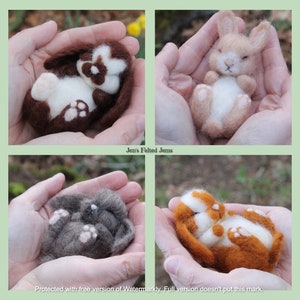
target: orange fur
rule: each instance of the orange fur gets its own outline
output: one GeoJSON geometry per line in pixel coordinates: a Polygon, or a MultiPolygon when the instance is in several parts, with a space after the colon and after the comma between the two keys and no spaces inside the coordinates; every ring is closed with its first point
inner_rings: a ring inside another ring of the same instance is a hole
{"type": "Polygon", "coordinates": [[[174,211],[174,215],[177,235],[184,246],[188,249],[195,259],[204,266],[213,267],[222,272],[227,272],[240,267],[259,269],[265,271],[272,271],[279,260],[283,245],[283,234],[276,231],[275,227],[271,220],[262,211],[256,210],[245,210],[240,216],[233,211],[226,211],[224,204],[216,201],[212,195],[203,190],[195,190],[183,196],[179,204],[174,211]]]}

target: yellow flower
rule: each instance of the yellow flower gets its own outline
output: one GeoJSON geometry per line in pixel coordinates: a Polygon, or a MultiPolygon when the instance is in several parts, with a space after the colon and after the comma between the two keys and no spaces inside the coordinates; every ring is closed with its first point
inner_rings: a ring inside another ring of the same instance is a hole
{"type": "Polygon", "coordinates": [[[138,24],[139,23],[141,27],[141,29],[145,29],[145,20],[146,22],[145,14],[143,14],[139,16],[137,20],[138,24]]]}
{"type": "Polygon", "coordinates": [[[127,25],[127,31],[131,36],[138,37],[140,35],[141,31],[141,27],[139,23],[135,21],[136,22],[131,22],[131,23],[127,25]]]}

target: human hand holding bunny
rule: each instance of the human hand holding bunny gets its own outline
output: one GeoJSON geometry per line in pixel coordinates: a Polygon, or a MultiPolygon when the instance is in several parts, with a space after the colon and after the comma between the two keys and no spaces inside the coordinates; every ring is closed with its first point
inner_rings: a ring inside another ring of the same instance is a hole
{"type": "MultiPolygon", "coordinates": [[[[210,52],[218,37],[217,27],[218,13],[211,17],[207,23],[191,38],[178,49],[174,44],[167,44],[157,56],[156,63],[156,144],[203,144],[212,143],[211,139],[206,139],[202,133],[196,134],[191,114],[189,110],[188,101],[196,84],[204,81],[205,74],[209,71],[208,63],[210,52]],[[165,115],[165,111],[170,112],[165,115]]],[[[265,48],[256,60],[256,69],[257,87],[252,97],[255,112],[240,128],[231,139],[218,139],[213,143],[250,144],[287,144],[291,142],[291,79],[284,59],[282,55],[276,31],[271,25],[269,36],[265,48]]],[[[241,19],[236,18],[240,33],[244,30],[245,24],[241,19]]]]}
{"type": "Polygon", "coordinates": [[[28,123],[23,119],[22,112],[23,101],[26,94],[33,84],[39,74],[44,71],[43,64],[46,59],[70,47],[82,47],[88,44],[98,45],[104,39],[109,39],[121,42],[127,49],[132,56],[137,53],[139,46],[136,39],[130,37],[126,37],[126,27],[120,22],[114,21],[80,28],[76,28],[57,33],[57,26],[55,22],[50,21],[40,25],[23,31],[13,36],[9,41],[9,143],[12,144],[87,144],[140,144],[143,137],[144,129],[144,60],[134,58],[132,68],[134,75],[134,86],[130,104],[128,108],[120,118],[109,128],[104,131],[99,133],[96,127],[85,131],[84,133],[78,132],[66,132],[48,135],[38,138],[36,133],[28,123]]]}
{"type": "Polygon", "coordinates": [[[137,200],[141,195],[142,189],[136,182],[128,182],[127,176],[122,172],[117,171],[87,181],[81,182],[61,191],[64,182],[64,176],[59,174],[37,184],[15,199],[9,204],[9,289],[34,289],[36,285],[42,287],[79,286],[98,287],[127,285],[132,285],[138,276],[144,272],[144,206],[137,200]],[[46,231],[50,215],[53,210],[50,206],[49,199],[60,192],[64,194],[73,193],[93,193],[103,186],[117,192],[121,196],[125,203],[128,211],[128,215],[135,227],[135,238],[122,255],[96,260],[87,257],[79,256],[64,257],[39,265],[39,254],[43,238],[46,231]],[[119,271],[111,273],[111,268],[119,271]]]}
{"type": "Polygon", "coordinates": [[[181,198],[172,198],[169,203],[169,208],[156,208],[156,242],[163,254],[165,259],[164,266],[165,270],[170,276],[172,281],[177,288],[184,288],[188,289],[199,288],[220,288],[223,290],[236,288],[242,290],[248,288],[256,288],[264,290],[282,290],[291,289],[291,212],[285,208],[279,207],[273,207],[251,206],[239,204],[226,204],[226,209],[235,211],[240,213],[247,208],[259,209],[265,212],[274,222],[278,230],[282,231],[285,237],[285,242],[281,258],[276,268],[271,273],[253,269],[241,268],[235,269],[228,273],[222,273],[210,268],[204,268],[197,262],[193,258],[186,248],[180,242],[176,234],[173,213],[181,198]]]}

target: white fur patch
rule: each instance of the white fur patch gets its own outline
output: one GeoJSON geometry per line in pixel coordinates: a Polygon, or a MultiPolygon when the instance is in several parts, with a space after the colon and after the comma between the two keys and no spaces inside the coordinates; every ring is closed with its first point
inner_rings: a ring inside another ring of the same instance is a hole
{"type": "Polygon", "coordinates": [[[79,241],[83,243],[87,243],[90,239],[96,239],[97,237],[97,235],[95,227],[92,225],[84,225],[82,229],[82,231],[80,235],[79,236],[79,241]]]}
{"type": "MultiPolygon", "coordinates": [[[[101,45],[94,49],[92,57],[92,63],[95,63],[98,57],[101,56],[103,62],[107,69],[107,73],[105,77],[105,80],[103,84],[99,85],[94,84],[91,79],[85,76],[82,71],[82,67],[85,62],[80,60],[77,63],[77,69],[80,74],[84,79],[88,85],[92,87],[96,87],[100,89],[109,94],[113,94],[117,93],[120,87],[120,74],[126,69],[127,65],[125,60],[115,58],[111,58],[111,48],[107,45],[101,45]]],[[[92,66],[91,71],[94,75],[97,68],[94,70],[92,66]]]]}
{"type": "Polygon", "coordinates": [[[92,210],[94,210],[98,208],[95,204],[92,204],[91,207],[92,210]]]}
{"type": "Polygon", "coordinates": [[[242,90],[237,83],[236,78],[229,76],[225,76],[218,79],[212,87],[213,91],[213,100],[211,106],[211,114],[210,119],[216,121],[217,123],[221,123],[224,116],[228,114],[232,109],[234,105],[237,96],[246,93],[242,90]]]}
{"type": "MultiPolygon", "coordinates": [[[[50,73],[43,73],[36,82],[34,86],[44,85],[44,81],[47,80],[53,81],[55,77],[57,80],[55,86],[50,84],[51,88],[51,94],[48,90],[48,97],[47,101],[49,105],[51,118],[52,119],[59,115],[64,108],[74,102],[76,107],[76,100],[80,99],[86,103],[88,107],[90,112],[94,110],[96,106],[92,97],[93,89],[85,83],[83,79],[77,76],[73,77],[67,76],[63,78],[58,79],[54,74],[50,73]]],[[[70,116],[67,116],[67,120],[71,120],[74,116],[74,111],[70,112],[70,116]]],[[[32,97],[38,101],[36,94],[31,91],[32,97]]],[[[46,101],[46,98],[41,99],[46,101]]],[[[41,95],[38,96],[41,97],[41,95]]]]}
{"type": "Polygon", "coordinates": [[[219,204],[215,203],[212,207],[213,210],[219,210],[220,208],[219,204]]]}
{"type": "Polygon", "coordinates": [[[55,211],[54,212],[50,219],[49,218],[49,223],[50,225],[54,225],[57,221],[63,217],[65,217],[69,215],[69,212],[63,209],[59,209],[55,211]]]}
{"type": "MultiPolygon", "coordinates": [[[[191,209],[195,212],[204,212],[207,208],[207,207],[203,202],[196,198],[192,196],[192,192],[188,192],[190,193],[187,193],[181,197],[181,201],[185,204],[191,209]]],[[[194,190],[200,192],[203,190],[194,190]]]]}

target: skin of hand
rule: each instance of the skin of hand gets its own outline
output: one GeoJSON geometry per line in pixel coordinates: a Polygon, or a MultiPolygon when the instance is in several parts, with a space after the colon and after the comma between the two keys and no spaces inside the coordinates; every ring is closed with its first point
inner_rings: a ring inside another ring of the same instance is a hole
{"type": "Polygon", "coordinates": [[[29,124],[22,119],[22,108],[24,97],[39,75],[44,71],[43,64],[46,59],[70,46],[81,46],[92,43],[95,46],[105,39],[117,40],[124,44],[130,53],[134,56],[138,51],[139,47],[138,42],[135,38],[130,37],[126,37],[126,28],[121,22],[115,21],[94,25],[86,27],[76,28],[57,33],[57,25],[53,20],[40,25],[20,32],[9,39],[9,144],[83,144],[87,145],[92,144],[139,144],[143,138],[144,128],[144,60],[140,59],[133,59],[133,70],[135,79],[133,93],[130,105],[118,121],[110,128],[100,133],[94,130],[90,130],[84,133],[68,132],[54,134],[38,138],[35,132],[29,124]]]}
{"type": "MultiPolygon", "coordinates": [[[[209,71],[208,60],[212,48],[218,39],[217,26],[218,13],[215,13],[199,31],[178,49],[174,44],[168,43],[156,57],[156,144],[212,144],[210,140],[201,133],[196,133],[189,108],[188,101],[196,84],[202,83],[205,75],[209,71]]],[[[291,79],[281,51],[275,28],[271,27],[269,39],[265,48],[261,54],[257,55],[257,68],[255,76],[258,86],[253,96],[253,114],[229,141],[224,139],[213,142],[217,144],[290,144],[291,136],[291,79]]],[[[244,32],[245,26],[244,21],[236,17],[240,31],[244,32]]]]}
{"type": "Polygon", "coordinates": [[[37,286],[59,287],[78,286],[99,287],[131,285],[135,282],[138,276],[144,273],[144,204],[136,200],[143,194],[140,185],[135,182],[129,182],[126,174],[121,171],[116,171],[93,179],[81,182],[62,190],[65,179],[63,174],[58,174],[33,186],[24,193],[11,201],[9,209],[9,289],[33,289],[37,286]],[[103,187],[108,188],[117,192],[125,202],[129,217],[135,226],[135,238],[122,255],[97,260],[81,256],[73,256],[60,258],[38,266],[38,257],[43,238],[48,226],[48,221],[54,210],[49,203],[50,198],[59,193],[63,194],[72,193],[93,193],[103,187]],[[111,272],[112,267],[116,272],[111,272]]]}
{"type": "Polygon", "coordinates": [[[284,247],[279,263],[271,273],[253,269],[241,268],[235,269],[228,273],[221,273],[212,269],[204,268],[194,260],[188,251],[183,246],[177,238],[174,226],[173,210],[178,204],[180,198],[173,198],[169,204],[169,208],[156,208],[156,242],[165,257],[164,268],[177,288],[187,288],[187,289],[204,287],[211,288],[219,288],[230,291],[230,289],[237,288],[241,290],[248,288],[257,288],[265,290],[282,290],[291,289],[291,211],[281,207],[266,207],[250,205],[234,204],[226,204],[226,209],[234,210],[238,213],[249,207],[262,210],[269,216],[276,225],[277,230],[282,232],[285,238],[284,247]]]}

